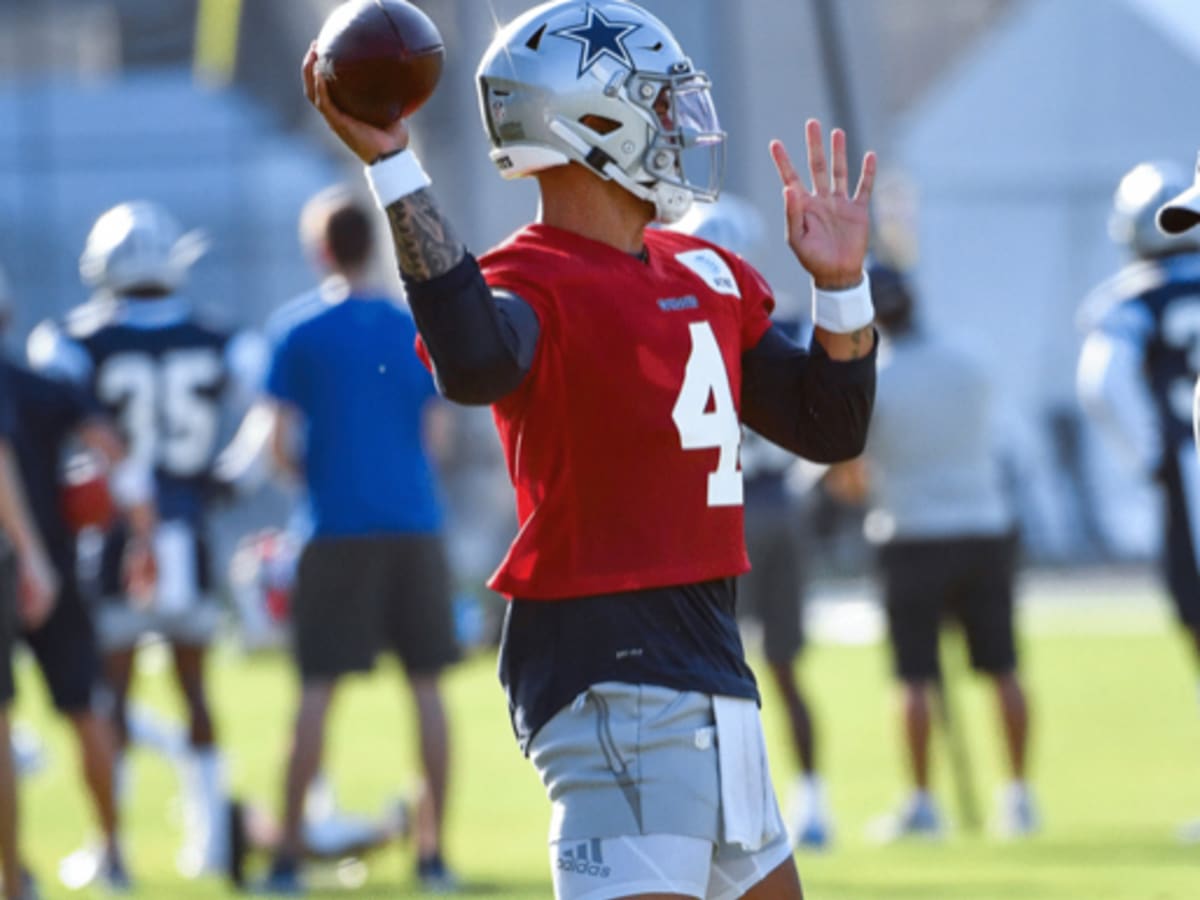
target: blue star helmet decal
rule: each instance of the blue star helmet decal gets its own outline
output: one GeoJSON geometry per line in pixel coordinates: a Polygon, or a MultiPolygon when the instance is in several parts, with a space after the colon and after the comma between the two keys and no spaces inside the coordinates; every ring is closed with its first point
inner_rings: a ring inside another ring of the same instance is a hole
{"type": "Polygon", "coordinates": [[[581,44],[581,54],[577,77],[581,77],[605,56],[632,70],[634,65],[624,42],[629,35],[642,27],[639,23],[621,22],[610,22],[597,9],[587,6],[588,17],[586,23],[552,32],[553,35],[573,40],[581,44]]]}

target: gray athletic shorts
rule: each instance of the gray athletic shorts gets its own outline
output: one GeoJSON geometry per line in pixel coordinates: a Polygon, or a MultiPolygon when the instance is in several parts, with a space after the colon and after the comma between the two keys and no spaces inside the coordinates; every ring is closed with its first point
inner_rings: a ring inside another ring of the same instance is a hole
{"type": "Polygon", "coordinates": [[[102,651],[108,653],[132,649],[143,635],[153,633],[174,644],[197,647],[210,645],[217,634],[221,620],[221,609],[214,599],[198,598],[193,602],[180,610],[164,610],[151,606],[142,609],[129,603],[113,600],[99,604],[95,611],[96,632],[102,651]]]}
{"type": "Polygon", "coordinates": [[[738,580],[738,614],[756,620],[761,627],[763,653],[769,663],[790,664],[803,649],[805,639],[802,616],[803,590],[803,539],[796,512],[791,506],[781,505],[774,508],[747,510],[745,520],[746,545],[752,568],[738,580]]]}
{"type": "Polygon", "coordinates": [[[604,683],[590,688],[548,722],[531,742],[530,757],[553,803],[549,839],[555,895],[560,900],[603,900],[643,893],[665,893],[719,900],[741,896],[791,856],[791,850],[771,785],[756,707],[751,700],[735,700],[647,685],[604,683]],[[761,797],[754,840],[748,845],[729,840],[735,807],[746,797],[761,797]],[[722,790],[722,760],[742,745],[756,764],[738,774],[727,772],[726,791],[722,790]],[[735,708],[750,727],[735,735],[713,708],[719,702],[735,708]],[[719,751],[722,735],[727,737],[726,752],[719,751]]]}

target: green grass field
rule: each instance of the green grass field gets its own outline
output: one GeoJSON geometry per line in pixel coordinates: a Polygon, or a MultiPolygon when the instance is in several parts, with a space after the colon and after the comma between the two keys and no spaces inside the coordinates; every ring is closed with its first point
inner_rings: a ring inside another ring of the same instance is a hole
{"type": "MultiPolygon", "coordinates": [[[[1200,896],[1200,847],[1179,845],[1174,830],[1189,817],[1200,817],[1200,730],[1194,670],[1157,597],[1146,591],[1110,604],[1104,579],[1077,587],[1078,602],[1054,602],[1061,585],[1031,588],[1023,647],[1035,718],[1034,777],[1046,826],[1040,836],[1018,844],[955,832],[944,844],[873,847],[863,835],[867,823],[902,797],[901,769],[886,658],[880,644],[849,646],[817,641],[803,660],[803,677],[822,725],[822,752],[838,829],[831,851],[798,858],[808,900],[1100,900],[1189,900],[1200,896]]],[[[456,760],[449,854],[473,897],[542,898],[550,896],[545,836],[548,808],[536,777],[513,744],[491,655],[483,655],[458,668],[447,681],[456,760]]],[[[344,807],[377,812],[395,792],[410,785],[413,770],[410,709],[397,670],[389,664],[372,679],[349,683],[336,708],[331,768],[344,807]]],[[[220,653],[215,668],[217,708],[238,794],[274,805],[280,785],[284,744],[293,686],[282,659],[241,659],[231,649],[220,653]]],[[[35,672],[23,664],[16,718],[35,726],[49,744],[50,764],[23,787],[26,845],[47,897],[72,896],[55,884],[56,863],[88,834],[90,816],[76,788],[73,753],[63,728],[50,716],[35,672]]],[[[174,776],[164,762],[143,752],[136,756],[133,804],[128,816],[127,848],[141,898],[205,898],[230,896],[223,883],[180,881],[173,863],[180,838],[174,776]]],[[[977,789],[988,810],[1002,774],[991,698],[981,684],[960,679],[956,693],[974,762],[977,789]]],[[[332,886],[316,896],[415,897],[411,850],[401,846],[370,858],[367,885],[353,894],[332,886]]],[[[170,688],[152,652],[137,685],[141,699],[167,712],[174,709],[170,688]]],[[[765,711],[777,782],[785,786],[792,773],[773,696],[766,694],[765,711]]],[[[953,814],[952,787],[942,767],[936,787],[953,814]]],[[[332,870],[317,875],[335,886],[332,870]]]]}

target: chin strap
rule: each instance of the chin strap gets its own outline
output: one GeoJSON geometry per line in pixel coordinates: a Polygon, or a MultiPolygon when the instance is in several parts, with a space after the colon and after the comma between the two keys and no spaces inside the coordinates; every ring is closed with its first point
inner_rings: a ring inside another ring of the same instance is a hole
{"type": "Polygon", "coordinates": [[[615,182],[638,198],[654,204],[658,220],[668,224],[676,222],[684,216],[692,204],[693,195],[687,189],[658,183],[653,187],[647,187],[634,180],[621,169],[613,158],[599,148],[590,146],[560,118],[555,118],[549,124],[549,129],[580,156],[586,164],[603,177],[615,182]]]}

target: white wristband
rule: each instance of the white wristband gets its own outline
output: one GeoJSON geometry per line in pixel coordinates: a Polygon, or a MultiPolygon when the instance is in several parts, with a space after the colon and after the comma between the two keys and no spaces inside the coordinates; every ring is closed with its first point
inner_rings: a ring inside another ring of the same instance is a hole
{"type": "Polygon", "coordinates": [[[874,309],[871,297],[869,278],[864,271],[862,280],[857,286],[843,290],[827,291],[814,287],[813,294],[813,319],[814,325],[832,333],[845,334],[859,330],[871,324],[874,319],[874,309]]]}
{"type": "Polygon", "coordinates": [[[155,494],[154,474],[149,468],[126,458],[112,467],[109,474],[108,482],[111,495],[119,508],[126,509],[151,501],[155,494]]]}
{"type": "Polygon", "coordinates": [[[429,187],[433,183],[414,153],[405,149],[364,168],[372,194],[381,209],[385,209],[391,204],[419,190],[429,187]]]}

